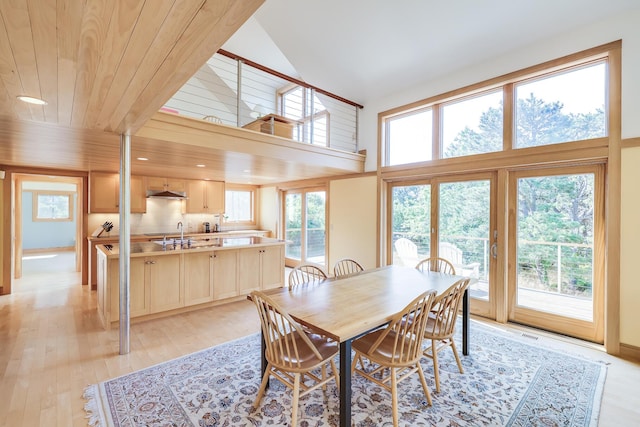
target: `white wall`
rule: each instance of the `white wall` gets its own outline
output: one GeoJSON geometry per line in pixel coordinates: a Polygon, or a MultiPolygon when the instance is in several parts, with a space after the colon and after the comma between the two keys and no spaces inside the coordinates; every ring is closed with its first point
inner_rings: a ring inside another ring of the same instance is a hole
{"type": "MultiPolygon", "coordinates": [[[[614,41],[622,39],[622,138],[640,137],[640,63],[640,8],[634,12],[625,14],[570,31],[560,37],[551,38],[504,56],[488,59],[484,62],[441,78],[370,103],[360,113],[360,148],[367,149],[366,171],[375,171],[377,166],[377,116],[379,112],[450,91],[511,72],[614,41]]],[[[640,234],[637,227],[640,220],[640,189],[637,184],[640,180],[640,158],[639,149],[623,149],[622,182],[623,211],[621,221],[621,278],[620,337],[623,344],[640,347],[640,331],[637,312],[640,305],[640,291],[636,267],[640,234]]]]}
{"type": "Polygon", "coordinates": [[[260,217],[258,223],[259,229],[270,230],[272,231],[271,237],[277,237],[277,231],[279,226],[278,199],[277,191],[275,187],[265,187],[259,189],[259,205],[260,217]]]}

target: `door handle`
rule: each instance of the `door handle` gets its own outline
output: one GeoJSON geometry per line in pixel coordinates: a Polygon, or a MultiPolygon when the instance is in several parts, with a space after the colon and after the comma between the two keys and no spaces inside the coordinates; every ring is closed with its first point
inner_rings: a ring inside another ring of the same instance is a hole
{"type": "Polygon", "coordinates": [[[491,246],[490,251],[491,255],[495,260],[497,257],[497,251],[498,253],[497,247],[497,243],[493,243],[491,246]]]}

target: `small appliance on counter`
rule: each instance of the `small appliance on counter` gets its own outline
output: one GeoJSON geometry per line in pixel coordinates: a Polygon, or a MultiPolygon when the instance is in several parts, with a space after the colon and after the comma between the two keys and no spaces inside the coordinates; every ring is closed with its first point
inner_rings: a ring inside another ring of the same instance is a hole
{"type": "Polygon", "coordinates": [[[203,223],[204,227],[204,232],[206,233],[210,233],[211,231],[210,224],[209,222],[205,222],[203,223]]]}

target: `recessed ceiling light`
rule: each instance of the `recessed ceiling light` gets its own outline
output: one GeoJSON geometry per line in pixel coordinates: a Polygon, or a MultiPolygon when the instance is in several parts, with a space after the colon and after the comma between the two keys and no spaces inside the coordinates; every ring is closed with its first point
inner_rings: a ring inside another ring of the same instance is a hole
{"type": "Polygon", "coordinates": [[[149,159],[145,157],[138,157],[137,160],[144,161],[148,161],[149,159]]]}
{"type": "Polygon", "coordinates": [[[203,164],[197,164],[196,167],[204,168],[206,166],[203,164]]]}
{"type": "Polygon", "coordinates": [[[27,103],[39,105],[46,105],[47,103],[45,100],[38,98],[27,96],[17,96],[17,99],[27,103]]]}
{"type": "Polygon", "coordinates": [[[242,171],[245,173],[249,173],[252,171],[250,169],[246,169],[242,171]]]}

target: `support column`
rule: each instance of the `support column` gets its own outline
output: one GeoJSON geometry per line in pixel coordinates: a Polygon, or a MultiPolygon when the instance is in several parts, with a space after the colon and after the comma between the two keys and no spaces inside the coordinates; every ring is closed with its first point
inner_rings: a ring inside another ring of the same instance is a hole
{"type": "Polygon", "coordinates": [[[119,209],[119,339],[120,355],[128,354],[130,350],[130,232],[130,176],[131,154],[131,137],[127,134],[121,135],[120,140],[120,176],[119,209]]]}

